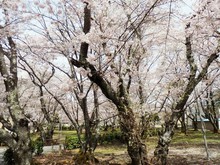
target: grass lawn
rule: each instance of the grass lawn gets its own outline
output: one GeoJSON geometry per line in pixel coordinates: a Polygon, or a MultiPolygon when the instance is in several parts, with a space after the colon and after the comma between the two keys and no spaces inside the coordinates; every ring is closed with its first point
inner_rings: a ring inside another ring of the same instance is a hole
{"type": "Polygon", "coordinates": [[[56,130],[54,132],[53,139],[55,139],[62,143],[66,142],[65,141],[65,137],[68,136],[77,136],[77,132],[74,130],[68,131],[70,130],[64,130],[60,131],[56,130]]]}
{"type": "MultiPolygon", "coordinates": [[[[188,130],[186,135],[178,130],[176,130],[171,143],[172,144],[178,145],[178,144],[182,145],[183,144],[193,144],[191,145],[199,144],[203,144],[204,142],[203,135],[201,131],[200,130],[198,131],[188,130]]],[[[206,133],[206,138],[208,143],[213,144],[220,144],[220,134],[215,134],[210,131],[207,130],[206,133]]],[[[146,144],[149,146],[155,146],[157,143],[158,138],[157,136],[153,136],[148,138],[146,144]]]]}
{"type": "MultiPolygon", "coordinates": [[[[171,146],[183,146],[199,145],[203,145],[204,143],[203,135],[201,131],[198,131],[188,130],[186,135],[178,130],[176,130],[171,143],[171,146]]],[[[115,153],[113,154],[118,154],[125,153],[126,151],[126,145],[118,144],[111,144],[107,145],[99,145],[96,150],[95,152],[99,154],[99,153],[108,154],[115,153]]],[[[66,135],[67,136],[77,136],[77,135],[76,131],[58,131],[56,130],[53,137],[60,143],[64,144],[66,135]]],[[[215,134],[210,131],[207,130],[206,133],[207,143],[209,144],[213,144],[220,145],[220,134],[215,134]]],[[[146,143],[148,150],[153,150],[157,144],[158,138],[158,136],[151,136],[153,137],[149,137],[146,139],[146,143]]]]}
{"type": "MultiPolygon", "coordinates": [[[[187,130],[187,135],[184,134],[178,131],[176,133],[173,138],[172,143],[173,144],[193,144],[191,145],[200,144],[204,144],[204,142],[203,135],[201,131],[197,131],[189,130],[188,132],[187,130]]],[[[210,144],[220,144],[220,134],[216,134],[215,132],[215,134],[210,131],[206,131],[205,136],[206,134],[207,143],[210,144]]]]}
{"type": "MultiPolygon", "coordinates": [[[[200,130],[198,131],[188,130],[186,135],[178,130],[176,130],[171,143],[172,144],[178,145],[178,144],[182,145],[183,144],[202,144],[204,143],[203,136],[202,132],[200,130]]],[[[77,136],[77,135],[76,131],[72,130],[71,131],[67,130],[60,131],[56,130],[54,132],[53,138],[62,143],[64,143],[66,135],[67,136],[77,136]]],[[[220,144],[220,134],[215,134],[210,131],[207,130],[206,133],[207,142],[211,144],[220,144]]],[[[158,136],[151,136],[153,137],[149,137],[146,139],[146,143],[150,148],[155,146],[157,144],[158,136]]],[[[35,134],[31,136],[33,137],[31,138],[35,139],[39,136],[35,134]]]]}

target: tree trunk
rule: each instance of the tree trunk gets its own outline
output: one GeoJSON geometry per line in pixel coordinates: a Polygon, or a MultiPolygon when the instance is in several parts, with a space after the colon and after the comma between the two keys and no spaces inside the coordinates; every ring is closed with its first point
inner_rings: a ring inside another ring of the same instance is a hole
{"type": "MultiPolygon", "coordinates": [[[[98,162],[94,155],[94,149],[95,151],[97,141],[96,140],[93,135],[95,131],[95,124],[91,116],[91,118],[90,118],[88,110],[87,101],[87,96],[83,97],[82,99],[78,97],[78,101],[81,108],[83,112],[83,116],[85,124],[85,142],[80,144],[82,145],[80,150],[78,154],[74,157],[74,160],[76,164],[85,164],[89,162],[92,164],[97,164],[98,162]]],[[[83,92],[82,90],[81,92],[83,92]]]]}
{"type": "Polygon", "coordinates": [[[15,165],[31,165],[32,159],[32,153],[30,147],[30,141],[25,139],[24,141],[24,139],[22,140],[22,139],[17,142],[21,144],[16,148],[15,152],[14,150],[14,155],[15,165]]]}
{"type": "MultiPolygon", "coordinates": [[[[7,97],[6,101],[8,110],[12,121],[11,127],[7,128],[12,132],[10,137],[9,138],[13,139],[13,143],[7,143],[8,139],[5,139],[6,143],[13,151],[16,165],[30,165],[32,160],[31,144],[29,143],[31,142],[30,137],[30,131],[28,125],[28,121],[25,116],[24,111],[21,107],[19,103],[18,92],[18,86],[17,65],[17,51],[16,45],[11,36],[7,37],[7,38],[9,46],[8,55],[4,51],[1,44],[0,45],[0,70],[2,77],[6,76],[4,80],[5,88],[6,93],[7,91],[7,97]],[[5,60],[4,55],[6,55],[10,61],[9,66],[7,65],[5,60]]],[[[3,124],[4,126],[4,121],[3,124]]]]}
{"type": "Polygon", "coordinates": [[[12,136],[16,142],[13,146],[10,147],[12,148],[14,155],[14,157],[16,165],[30,165],[32,160],[31,144],[29,143],[31,142],[30,137],[30,133],[28,124],[28,120],[26,118],[24,114],[24,110],[20,107],[18,97],[18,91],[16,87],[14,88],[16,89],[10,89],[7,98],[8,108],[13,122],[14,124],[14,135],[16,136],[12,136]]]}
{"type": "MultiPolygon", "coordinates": [[[[213,123],[213,133],[219,133],[218,122],[219,121],[213,123]]],[[[215,119],[218,120],[218,119],[219,118],[215,119]]]]}
{"type": "Polygon", "coordinates": [[[118,106],[119,112],[119,118],[121,130],[125,138],[125,140],[127,144],[127,150],[132,162],[132,165],[145,165],[149,164],[148,161],[147,156],[147,152],[145,143],[143,142],[142,141],[139,135],[137,124],[135,120],[135,116],[131,108],[123,107],[127,109],[120,109],[124,106],[120,106],[119,108],[118,106]]]}
{"type": "Polygon", "coordinates": [[[47,123],[49,124],[46,130],[44,131],[43,129],[44,133],[42,134],[46,137],[42,137],[44,138],[42,139],[44,143],[49,144],[49,143],[53,143],[53,139],[54,129],[53,123],[49,123],[51,124],[47,123]]]}
{"type": "Polygon", "coordinates": [[[187,131],[185,120],[185,113],[183,113],[183,115],[181,117],[181,132],[185,134],[186,134],[186,129],[187,131]]]}
{"type": "Polygon", "coordinates": [[[169,149],[168,148],[174,134],[174,132],[175,126],[178,120],[181,116],[180,114],[174,112],[171,117],[168,121],[165,121],[165,126],[164,130],[160,133],[160,138],[159,136],[158,144],[154,152],[154,154],[156,158],[156,162],[162,165],[166,165],[167,163],[167,157],[169,149]]]}
{"type": "Polygon", "coordinates": [[[197,119],[193,119],[192,122],[194,131],[198,131],[198,124],[197,119]]]}
{"type": "Polygon", "coordinates": [[[31,165],[32,159],[31,143],[29,129],[28,124],[28,120],[25,118],[21,118],[16,125],[16,129],[17,137],[15,137],[16,142],[14,146],[11,147],[13,151],[14,155],[15,164],[18,165],[31,165]]]}

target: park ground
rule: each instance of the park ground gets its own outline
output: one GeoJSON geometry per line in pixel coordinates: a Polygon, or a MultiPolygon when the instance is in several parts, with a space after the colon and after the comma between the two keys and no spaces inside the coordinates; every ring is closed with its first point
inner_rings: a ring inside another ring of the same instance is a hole
{"type": "MultiPolygon", "coordinates": [[[[168,159],[168,164],[171,165],[220,165],[220,134],[214,134],[208,130],[206,133],[207,140],[208,146],[209,159],[207,159],[207,154],[205,150],[203,136],[200,131],[188,131],[187,135],[184,134],[177,131],[177,132],[174,136],[172,143],[170,147],[168,159]]],[[[130,160],[126,150],[126,146],[122,144],[112,143],[114,144],[107,144],[98,146],[95,152],[95,156],[99,161],[101,165],[128,165],[130,162],[130,160]]],[[[56,151],[49,153],[44,154],[40,156],[35,156],[34,159],[35,165],[42,165],[46,164],[51,165],[73,165],[74,163],[73,157],[77,154],[78,150],[76,149],[74,150],[68,150],[56,151]]],[[[148,147],[149,158],[153,158],[153,153],[157,140],[157,136],[152,136],[147,139],[146,143],[148,147]]],[[[68,131],[63,133],[62,138],[67,134],[72,134],[68,131]]]]}

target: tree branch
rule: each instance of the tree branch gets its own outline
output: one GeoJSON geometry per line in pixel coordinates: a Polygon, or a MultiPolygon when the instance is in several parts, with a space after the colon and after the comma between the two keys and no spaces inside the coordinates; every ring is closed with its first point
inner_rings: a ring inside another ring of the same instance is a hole
{"type": "MultiPolygon", "coordinates": [[[[88,5],[87,3],[84,9],[84,24],[83,31],[85,34],[89,33],[91,26],[91,11],[88,7],[88,5]]],[[[87,56],[87,55],[89,44],[85,42],[83,42],[81,43],[80,52],[80,61],[83,62],[86,60],[87,56]]]]}

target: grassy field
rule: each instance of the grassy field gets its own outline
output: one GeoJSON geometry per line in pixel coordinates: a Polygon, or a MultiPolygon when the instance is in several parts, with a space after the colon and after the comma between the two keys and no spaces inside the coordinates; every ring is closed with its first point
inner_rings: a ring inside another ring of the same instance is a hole
{"type": "MultiPolygon", "coordinates": [[[[203,135],[201,131],[198,131],[188,130],[186,135],[178,130],[175,133],[171,142],[171,146],[174,145],[200,145],[204,144],[204,142],[203,135]]],[[[207,143],[210,144],[219,144],[220,146],[220,134],[215,134],[210,131],[206,131],[206,135],[207,143]]],[[[147,146],[150,148],[154,148],[156,146],[158,138],[158,136],[151,136],[153,137],[149,137],[146,141],[147,146]]]]}
{"type": "MultiPolygon", "coordinates": [[[[189,130],[191,131],[188,131],[187,135],[186,135],[182,133],[178,132],[174,135],[173,142],[171,143],[176,144],[180,144],[184,143],[189,144],[203,144],[204,142],[203,135],[201,131],[195,131],[189,130]]],[[[220,134],[215,134],[210,131],[206,131],[206,135],[205,133],[207,140],[207,142],[211,144],[220,144],[220,134]]]]}
{"type": "MultiPolygon", "coordinates": [[[[201,131],[198,131],[188,130],[186,135],[178,130],[177,130],[174,135],[172,140],[171,145],[200,145],[204,144],[204,142],[203,135],[201,131]]],[[[63,143],[64,143],[66,135],[67,136],[77,136],[76,131],[68,131],[64,130],[66,131],[55,131],[54,136],[53,138],[57,140],[58,142],[63,143]]],[[[220,134],[215,134],[210,131],[206,131],[206,136],[208,144],[219,144],[220,146],[220,134]]],[[[98,147],[98,149],[100,148],[100,151],[97,150],[97,152],[103,152],[110,153],[113,151],[111,150],[119,151],[121,148],[122,150],[126,149],[126,146],[121,144],[119,148],[117,143],[116,146],[117,147],[112,148],[109,146],[114,146],[114,144],[112,144],[108,146],[108,149],[105,145],[104,147],[98,147]],[[106,151],[104,150],[106,147],[106,151]]],[[[153,137],[148,137],[146,140],[146,144],[148,147],[150,149],[155,147],[157,143],[158,137],[159,136],[151,136],[153,137]]]]}
{"type": "Polygon", "coordinates": [[[66,130],[61,131],[55,130],[53,137],[53,139],[55,139],[61,142],[62,144],[65,140],[65,137],[68,136],[77,136],[77,132],[73,130],[72,131],[66,130]]]}

